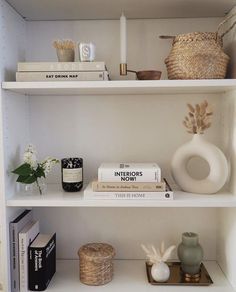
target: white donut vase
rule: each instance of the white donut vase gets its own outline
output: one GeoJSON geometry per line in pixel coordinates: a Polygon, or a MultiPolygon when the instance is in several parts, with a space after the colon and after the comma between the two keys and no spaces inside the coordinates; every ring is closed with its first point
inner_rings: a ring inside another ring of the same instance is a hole
{"type": "Polygon", "coordinates": [[[221,150],[213,144],[206,141],[203,136],[199,134],[195,134],[192,140],[181,146],[175,153],[172,160],[171,166],[172,170],[172,174],[177,184],[181,187],[183,191],[194,193],[204,194],[212,194],[218,192],[224,185],[228,177],[229,173],[229,169],[227,161],[225,156],[221,150]],[[187,165],[189,160],[194,157],[199,157],[205,160],[208,164],[210,170],[208,176],[204,179],[199,180],[191,177],[187,170],[187,165]]]}

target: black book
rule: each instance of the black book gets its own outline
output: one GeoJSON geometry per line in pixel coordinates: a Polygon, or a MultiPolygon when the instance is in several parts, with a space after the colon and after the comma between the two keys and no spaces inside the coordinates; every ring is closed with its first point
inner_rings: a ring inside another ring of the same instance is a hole
{"type": "Polygon", "coordinates": [[[36,238],[31,244],[28,249],[28,257],[29,263],[28,261],[29,275],[29,290],[36,291],[42,291],[46,290],[47,286],[48,286],[56,270],[56,234],[52,235],[53,234],[39,234],[36,238]]]}

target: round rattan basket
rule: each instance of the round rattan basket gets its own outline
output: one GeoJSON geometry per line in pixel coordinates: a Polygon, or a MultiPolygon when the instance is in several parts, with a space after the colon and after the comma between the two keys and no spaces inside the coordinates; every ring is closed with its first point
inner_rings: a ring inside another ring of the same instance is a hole
{"type": "Polygon", "coordinates": [[[223,36],[233,28],[236,23],[235,21],[228,30],[221,34],[220,33],[221,28],[224,23],[235,15],[231,15],[222,22],[218,27],[217,32],[197,32],[182,34],[175,36],[160,36],[160,38],[169,39],[173,39],[172,48],[169,56],[164,60],[167,67],[168,79],[223,79],[226,75],[227,67],[230,57],[223,52],[223,36]]]}
{"type": "Polygon", "coordinates": [[[81,247],[78,252],[79,257],[80,261],[80,278],[81,282],[85,284],[94,286],[103,285],[111,281],[113,277],[113,259],[115,255],[115,250],[111,245],[103,243],[90,243],[81,247]]]}

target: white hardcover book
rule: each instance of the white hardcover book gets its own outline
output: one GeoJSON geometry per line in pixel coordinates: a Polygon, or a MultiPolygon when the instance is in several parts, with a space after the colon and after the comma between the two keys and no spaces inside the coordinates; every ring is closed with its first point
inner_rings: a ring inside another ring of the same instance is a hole
{"type": "Polygon", "coordinates": [[[109,80],[107,71],[99,71],[95,72],[90,71],[92,72],[16,72],[16,81],[21,82],[42,81],[98,81],[109,80]]]}
{"type": "Polygon", "coordinates": [[[9,229],[10,233],[10,253],[11,259],[10,257],[11,271],[11,292],[19,292],[20,290],[19,269],[19,242],[18,238],[19,236],[19,232],[23,229],[25,225],[33,220],[32,211],[33,210],[26,210],[20,214],[16,219],[11,222],[10,223],[9,229]]]}
{"type": "Polygon", "coordinates": [[[101,182],[161,182],[161,170],[159,166],[155,163],[103,163],[98,169],[98,181],[101,182]]]}
{"type": "Polygon", "coordinates": [[[28,292],[28,247],[31,243],[36,237],[39,233],[39,221],[33,221],[31,222],[30,222],[23,228],[19,234],[19,257],[20,277],[20,292],[28,292]]]}
{"type": "Polygon", "coordinates": [[[106,69],[105,62],[19,62],[18,65],[18,71],[23,72],[28,72],[26,71],[34,72],[57,71],[105,71],[106,69]]]}
{"type": "Polygon", "coordinates": [[[110,192],[94,192],[92,189],[92,184],[90,183],[84,191],[84,199],[87,200],[172,200],[174,199],[174,195],[172,190],[168,187],[167,187],[166,191],[162,192],[110,192]]]}

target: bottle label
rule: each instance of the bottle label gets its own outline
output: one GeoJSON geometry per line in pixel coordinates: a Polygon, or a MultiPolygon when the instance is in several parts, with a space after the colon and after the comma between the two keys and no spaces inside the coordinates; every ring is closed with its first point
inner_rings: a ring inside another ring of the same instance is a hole
{"type": "Polygon", "coordinates": [[[82,168],[68,169],[63,168],[63,182],[66,183],[77,183],[82,181],[82,168]]]}

